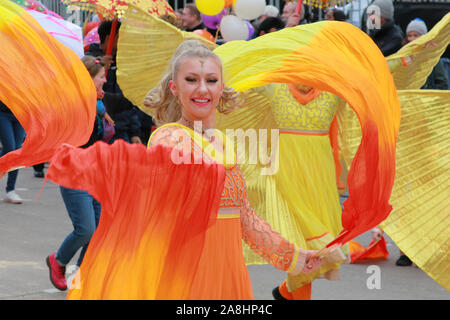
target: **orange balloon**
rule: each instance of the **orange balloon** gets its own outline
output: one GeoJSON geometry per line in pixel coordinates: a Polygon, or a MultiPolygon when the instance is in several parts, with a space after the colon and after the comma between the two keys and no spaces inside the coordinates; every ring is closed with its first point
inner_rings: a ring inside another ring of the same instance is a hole
{"type": "Polygon", "coordinates": [[[214,43],[215,43],[215,39],[211,34],[211,33],[206,30],[198,29],[196,30],[193,31],[193,32],[198,35],[214,43]]]}

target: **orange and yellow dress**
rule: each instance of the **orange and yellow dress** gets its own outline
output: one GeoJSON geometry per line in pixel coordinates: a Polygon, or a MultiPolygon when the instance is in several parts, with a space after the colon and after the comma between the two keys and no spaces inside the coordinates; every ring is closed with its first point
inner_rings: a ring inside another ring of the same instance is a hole
{"type": "Polygon", "coordinates": [[[242,252],[242,239],[267,261],[282,270],[289,272],[303,267],[305,257],[294,244],[288,242],[277,233],[249,207],[244,179],[237,164],[219,164],[220,153],[210,153],[210,142],[200,137],[200,145],[192,142],[193,130],[177,124],[170,124],[157,129],[151,137],[148,150],[141,145],[132,145],[119,141],[110,146],[100,142],[85,150],[75,148],[65,145],[56,153],[47,174],[50,179],[60,184],[89,190],[102,204],[103,211],[98,228],[91,241],[83,262],[68,294],[67,299],[253,299],[252,287],[242,252]],[[173,155],[180,152],[187,152],[191,161],[200,153],[204,163],[174,163],[173,155]]]}

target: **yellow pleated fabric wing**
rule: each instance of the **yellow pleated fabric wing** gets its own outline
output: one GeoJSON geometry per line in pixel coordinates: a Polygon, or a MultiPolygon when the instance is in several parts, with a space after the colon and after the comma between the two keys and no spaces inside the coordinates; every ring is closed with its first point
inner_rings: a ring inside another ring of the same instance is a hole
{"type": "Polygon", "coordinates": [[[404,90],[420,89],[425,83],[428,77],[446,49],[450,41],[450,13],[447,13],[428,33],[402,47],[398,52],[386,58],[391,68],[397,89],[404,90]],[[410,63],[404,66],[401,61],[402,58],[410,59],[410,63]]]}

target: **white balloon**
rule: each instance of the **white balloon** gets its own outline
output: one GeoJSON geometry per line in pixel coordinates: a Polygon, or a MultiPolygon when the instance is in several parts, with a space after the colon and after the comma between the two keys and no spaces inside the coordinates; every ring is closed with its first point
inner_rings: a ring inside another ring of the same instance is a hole
{"type": "Polygon", "coordinates": [[[234,11],[237,16],[243,19],[250,20],[256,19],[257,18],[263,14],[266,7],[266,1],[264,0],[237,0],[234,5],[234,11]]]}
{"type": "Polygon", "coordinates": [[[247,40],[249,35],[249,31],[245,21],[233,15],[228,15],[223,17],[220,24],[220,30],[221,34],[225,41],[240,40],[247,40]]]}

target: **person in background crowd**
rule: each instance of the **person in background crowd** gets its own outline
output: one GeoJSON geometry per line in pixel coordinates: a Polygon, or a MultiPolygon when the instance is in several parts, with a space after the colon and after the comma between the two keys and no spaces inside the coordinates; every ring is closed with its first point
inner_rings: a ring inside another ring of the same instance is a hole
{"type": "Polygon", "coordinates": [[[274,32],[280,30],[284,28],[284,24],[282,20],[278,17],[268,17],[262,21],[258,29],[258,33],[257,36],[261,36],[267,33],[274,32]]]}
{"type": "MultiPolygon", "coordinates": [[[[447,75],[442,58],[436,65],[433,69],[422,89],[434,89],[447,90],[449,84],[447,75]]],[[[427,27],[424,21],[418,18],[416,18],[410,22],[407,26],[406,31],[406,37],[405,42],[408,43],[426,34],[428,31],[427,27]]]]}
{"type": "Polygon", "coordinates": [[[328,10],[324,18],[326,20],[345,21],[347,20],[347,18],[344,12],[344,11],[341,10],[336,8],[331,8],[333,9],[328,10]]]}
{"type": "MultiPolygon", "coordinates": [[[[20,123],[8,107],[0,100],[0,140],[2,147],[0,157],[10,152],[21,148],[23,142],[26,134],[25,131],[20,123]]],[[[22,199],[15,191],[15,187],[19,170],[8,171],[7,176],[6,193],[3,199],[5,203],[20,204],[24,201],[22,199]]],[[[0,179],[4,173],[0,173],[0,179]]]]}
{"type": "Polygon", "coordinates": [[[45,176],[44,169],[44,163],[40,163],[42,164],[33,165],[34,173],[34,177],[39,178],[43,178],[45,176]]]}
{"type": "Polygon", "coordinates": [[[281,17],[285,25],[285,27],[293,27],[300,24],[304,24],[308,22],[306,20],[305,17],[305,7],[302,3],[302,6],[300,14],[296,14],[296,9],[298,4],[296,0],[291,2],[287,2],[283,8],[283,11],[281,17]]]}
{"type": "MultiPolygon", "coordinates": [[[[46,258],[46,262],[49,269],[49,275],[51,283],[58,289],[62,291],[67,290],[67,284],[65,274],[65,267],[75,255],[81,247],[80,257],[77,262],[77,268],[81,265],[90,240],[99,223],[101,208],[101,204],[90,194],[86,191],[64,187],[61,184],[60,191],[68,213],[73,225],[74,229],[64,240],[57,251],[53,253],[46,258]]],[[[103,113],[101,99],[103,92],[102,87],[106,81],[105,76],[105,66],[98,58],[90,56],[84,56],[82,60],[92,78],[97,91],[97,113],[92,132],[89,140],[85,145],[80,147],[84,149],[103,139],[103,126],[99,114],[103,113]]]]}
{"type": "Polygon", "coordinates": [[[141,143],[140,135],[141,125],[137,112],[137,108],[124,96],[117,82],[116,73],[117,69],[116,64],[116,59],[118,34],[120,27],[120,21],[117,25],[116,35],[112,47],[112,55],[106,55],[107,48],[112,25],[112,21],[103,21],[99,26],[98,31],[100,39],[100,44],[93,43],[86,54],[96,57],[100,57],[107,70],[107,81],[103,87],[105,93],[103,100],[106,108],[106,112],[110,115],[115,124],[115,136],[110,140],[110,144],[117,139],[122,139],[128,142],[135,143],[141,143]]]}
{"type": "Polygon", "coordinates": [[[252,23],[255,29],[259,29],[260,24],[267,18],[270,17],[279,17],[279,12],[278,8],[272,5],[267,5],[265,9],[263,14],[255,20],[252,23]]]}
{"type": "Polygon", "coordinates": [[[382,52],[385,57],[398,51],[402,47],[403,35],[402,30],[394,23],[394,8],[392,0],[375,0],[367,9],[368,20],[371,27],[368,32],[373,41],[374,41],[382,52]]]}
{"type": "Polygon", "coordinates": [[[182,15],[181,14],[182,25],[185,31],[187,31],[191,32],[195,30],[201,30],[206,28],[207,27],[203,24],[201,15],[197,8],[195,4],[189,3],[191,4],[186,4],[186,6],[184,7],[182,15]]]}
{"type": "Polygon", "coordinates": [[[446,69],[447,79],[449,79],[448,88],[449,91],[450,89],[450,58],[444,57],[445,58],[441,58],[441,60],[444,66],[445,71],[446,69]]]}

